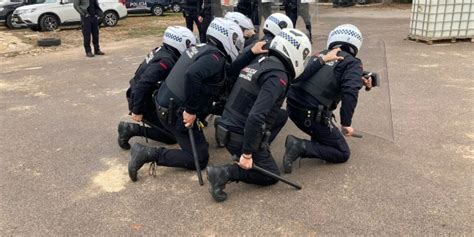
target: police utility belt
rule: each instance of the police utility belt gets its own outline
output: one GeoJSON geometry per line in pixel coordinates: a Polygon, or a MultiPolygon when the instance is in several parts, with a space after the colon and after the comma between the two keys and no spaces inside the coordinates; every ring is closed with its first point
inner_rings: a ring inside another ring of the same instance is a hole
{"type": "Polygon", "coordinates": [[[182,113],[184,110],[184,108],[176,105],[174,99],[170,98],[169,104],[168,108],[161,106],[157,104],[156,107],[156,111],[158,116],[160,120],[165,121],[169,124],[175,124],[177,117],[178,113],[182,113]]]}
{"type": "MultiPolygon", "coordinates": [[[[224,145],[226,145],[229,143],[233,143],[242,144],[244,141],[244,135],[230,131],[228,129],[221,125],[217,125],[216,127],[218,140],[224,145]]],[[[262,139],[260,144],[260,148],[263,149],[268,149],[269,147],[269,141],[271,134],[270,130],[265,129],[265,125],[264,124],[262,130],[263,134],[262,139]]]]}
{"type": "Polygon", "coordinates": [[[290,104],[289,104],[292,108],[296,110],[297,116],[301,118],[304,118],[304,124],[306,127],[310,127],[313,123],[320,124],[330,127],[332,126],[332,125],[331,121],[334,117],[333,113],[327,107],[319,104],[317,109],[309,110],[310,109],[299,108],[290,104]]]}

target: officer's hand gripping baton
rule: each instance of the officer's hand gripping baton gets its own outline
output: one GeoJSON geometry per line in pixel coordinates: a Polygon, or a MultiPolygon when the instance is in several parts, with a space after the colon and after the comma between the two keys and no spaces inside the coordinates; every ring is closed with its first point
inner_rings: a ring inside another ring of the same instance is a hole
{"type": "Polygon", "coordinates": [[[193,157],[197,173],[199,181],[199,183],[202,187],[204,185],[200,167],[198,159],[198,155],[193,132],[193,127],[189,127],[188,129],[191,146],[192,147],[193,157]]]}
{"type": "MultiPolygon", "coordinates": [[[[256,171],[269,177],[276,179],[285,183],[299,190],[303,189],[302,188],[299,184],[294,183],[280,176],[266,170],[254,164],[252,164],[252,168],[251,169],[256,171]]],[[[239,162],[239,157],[235,156],[232,156],[233,161],[238,162],[239,162]]]]}

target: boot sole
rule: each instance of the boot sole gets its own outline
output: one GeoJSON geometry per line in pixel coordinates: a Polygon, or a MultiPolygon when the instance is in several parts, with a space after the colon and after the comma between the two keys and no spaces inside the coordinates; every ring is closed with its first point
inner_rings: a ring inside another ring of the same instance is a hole
{"type": "Polygon", "coordinates": [[[216,202],[222,202],[226,200],[227,199],[227,195],[226,194],[224,198],[223,198],[215,196],[216,195],[213,191],[212,187],[213,187],[214,182],[212,181],[211,180],[209,173],[209,166],[206,170],[207,178],[208,181],[210,185],[209,184],[208,190],[211,195],[216,202]]]}

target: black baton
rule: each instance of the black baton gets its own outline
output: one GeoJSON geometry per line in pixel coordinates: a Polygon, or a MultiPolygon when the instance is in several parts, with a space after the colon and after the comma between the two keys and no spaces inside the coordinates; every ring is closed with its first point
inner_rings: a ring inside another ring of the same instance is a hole
{"type": "MultiPolygon", "coordinates": [[[[296,189],[301,190],[302,188],[301,186],[286,179],[280,176],[266,170],[254,164],[253,164],[251,169],[252,169],[265,175],[272,178],[276,179],[285,183],[296,188],[296,189]]],[[[232,158],[235,162],[239,162],[239,158],[238,157],[234,155],[232,158]]]]}
{"type": "Polygon", "coordinates": [[[191,128],[188,128],[189,136],[192,149],[194,162],[196,167],[197,174],[198,174],[199,183],[202,187],[204,185],[202,176],[198,159],[198,155],[193,132],[193,127],[189,127],[191,128]]]}

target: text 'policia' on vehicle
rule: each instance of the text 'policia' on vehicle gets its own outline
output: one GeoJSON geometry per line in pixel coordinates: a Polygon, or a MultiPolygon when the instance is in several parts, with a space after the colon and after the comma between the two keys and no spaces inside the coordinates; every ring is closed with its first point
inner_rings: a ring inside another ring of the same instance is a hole
{"type": "Polygon", "coordinates": [[[129,14],[140,13],[150,13],[156,16],[162,16],[165,11],[182,12],[182,7],[184,0],[126,0],[126,7],[129,14]]]}
{"type": "MultiPolygon", "coordinates": [[[[74,9],[73,0],[46,0],[42,3],[19,7],[12,13],[12,22],[15,24],[27,26],[34,30],[51,31],[56,30],[61,25],[73,25],[80,24],[81,20],[79,13],[74,9]]],[[[117,25],[119,19],[124,19],[127,15],[127,11],[125,7],[125,0],[99,0],[99,6],[103,13],[100,19],[100,23],[110,27],[117,25]]]]}

